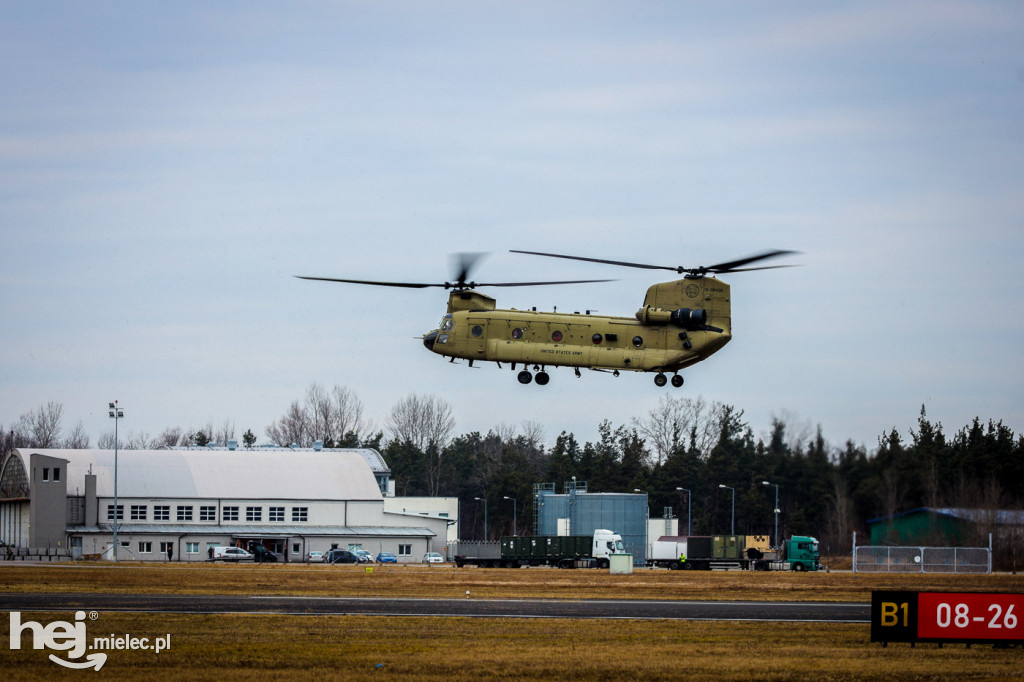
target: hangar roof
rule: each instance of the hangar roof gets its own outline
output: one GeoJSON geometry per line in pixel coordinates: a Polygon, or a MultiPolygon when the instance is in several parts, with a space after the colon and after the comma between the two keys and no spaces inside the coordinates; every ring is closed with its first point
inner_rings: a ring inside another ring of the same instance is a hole
{"type": "MultiPolygon", "coordinates": [[[[123,497],[264,499],[277,500],[334,500],[379,501],[382,495],[370,466],[360,451],[354,450],[213,450],[203,448],[187,450],[119,450],[117,458],[118,495],[123,497]]],[[[28,455],[37,454],[68,460],[67,489],[70,494],[77,488],[83,493],[86,473],[96,474],[96,494],[100,497],[112,497],[114,493],[114,450],[32,449],[24,448],[17,451],[28,466],[28,455]]]]}

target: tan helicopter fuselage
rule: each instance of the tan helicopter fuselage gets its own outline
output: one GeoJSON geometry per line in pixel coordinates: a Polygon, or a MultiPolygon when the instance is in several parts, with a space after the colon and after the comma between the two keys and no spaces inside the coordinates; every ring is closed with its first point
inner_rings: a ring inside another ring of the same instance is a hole
{"type": "Polygon", "coordinates": [[[495,299],[472,289],[450,293],[448,310],[439,328],[423,337],[425,345],[434,352],[447,357],[483,361],[540,366],[570,366],[612,371],[618,370],[674,372],[705,359],[723,347],[731,338],[730,289],[728,284],[711,277],[694,277],[654,285],[649,288],[642,308],[632,318],[574,313],[541,312],[534,310],[496,309],[495,299]]]}

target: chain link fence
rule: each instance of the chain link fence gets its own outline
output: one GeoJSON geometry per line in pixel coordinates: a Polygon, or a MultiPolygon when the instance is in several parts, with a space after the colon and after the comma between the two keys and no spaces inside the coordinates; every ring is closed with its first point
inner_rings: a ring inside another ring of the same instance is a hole
{"type": "Polygon", "coordinates": [[[853,552],[853,571],[869,573],[991,573],[991,550],[986,548],[924,547],[866,546],[856,546],[853,552]]]}

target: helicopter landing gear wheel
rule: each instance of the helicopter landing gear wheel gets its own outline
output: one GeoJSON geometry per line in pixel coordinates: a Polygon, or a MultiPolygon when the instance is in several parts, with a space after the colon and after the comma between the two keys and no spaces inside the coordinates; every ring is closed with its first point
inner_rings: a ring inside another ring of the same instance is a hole
{"type": "Polygon", "coordinates": [[[672,376],[671,381],[673,387],[678,388],[683,386],[684,382],[684,378],[680,375],[677,374],[672,376]]]}
{"type": "Polygon", "coordinates": [[[654,377],[654,382],[656,386],[661,387],[665,386],[668,380],[665,374],[659,373],[654,377]]]}
{"type": "Polygon", "coordinates": [[[528,384],[532,381],[533,377],[531,373],[527,370],[523,370],[518,373],[517,377],[520,384],[528,384]]]}
{"type": "Polygon", "coordinates": [[[536,374],[535,379],[536,383],[541,386],[547,385],[549,381],[549,375],[546,371],[541,371],[536,374]]]}

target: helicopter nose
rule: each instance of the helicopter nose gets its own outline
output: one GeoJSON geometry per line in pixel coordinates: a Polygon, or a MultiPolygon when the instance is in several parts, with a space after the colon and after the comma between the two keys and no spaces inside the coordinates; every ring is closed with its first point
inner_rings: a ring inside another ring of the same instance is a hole
{"type": "Polygon", "coordinates": [[[427,349],[432,351],[439,332],[435,330],[423,336],[423,344],[427,349]]]}

